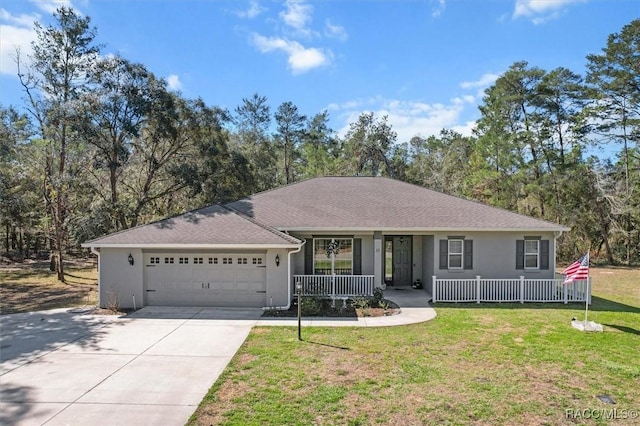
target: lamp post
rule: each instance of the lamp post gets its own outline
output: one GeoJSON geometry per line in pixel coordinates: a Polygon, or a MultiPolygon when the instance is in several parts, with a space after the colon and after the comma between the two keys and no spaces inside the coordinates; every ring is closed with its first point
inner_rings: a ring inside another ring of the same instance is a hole
{"type": "Polygon", "coordinates": [[[298,310],[298,340],[302,342],[301,331],[301,297],[302,285],[300,282],[296,282],[296,286],[298,310]]]}

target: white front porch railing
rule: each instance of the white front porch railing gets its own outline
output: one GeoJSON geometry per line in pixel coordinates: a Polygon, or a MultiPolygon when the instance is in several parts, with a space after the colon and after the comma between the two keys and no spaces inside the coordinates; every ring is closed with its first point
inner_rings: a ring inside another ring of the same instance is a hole
{"type": "Polygon", "coordinates": [[[374,275],[293,275],[293,291],[296,295],[296,285],[300,283],[302,296],[314,296],[340,298],[364,296],[373,296],[374,290],[374,275]]]}
{"type": "Polygon", "coordinates": [[[588,299],[591,304],[591,279],[573,282],[565,285],[562,278],[548,279],[526,279],[522,276],[514,279],[484,279],[478,276],[474,279],[440,279],[433,275],[433,283],[432,292],[433,302],[517,302],[521,303],[528,302],[584,302],[588,299]]]}

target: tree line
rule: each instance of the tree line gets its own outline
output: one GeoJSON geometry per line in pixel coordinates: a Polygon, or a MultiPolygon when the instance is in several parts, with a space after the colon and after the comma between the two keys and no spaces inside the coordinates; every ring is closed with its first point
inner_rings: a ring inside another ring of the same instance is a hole
{"type": "Polygon", "coordinates": [[[60,280],[64,280],[64,257],[78,250],[83,241],[209,204],[235,200],[259,191],[322,175],[381,175],[573,227],[559,239],[558,258],[568,261],[589,249],[603,262],[632,264],[640,262],[640,20],[635,20],[608,38],[602,52],[588,56],[585,77],[562,67],[547,71],[524,62],[516,62],[485,91],[473,136],[465,136],[445,128],[436,136],[400,141],[386,117],[363,112],[342,137],[330,128],[328,111],[305,116],[293,102],[283,102],[273,111],[266,97],[256,94],[243,99],[233,110],[208,105],[201,99],[186,99],[141,64],[116,55],[103,56],[89,17],[78,15],[73,9],[62,7],[55,12],[53,24],[45,27],[36,23],[32,57],[24,58],[16,51],[19,81],[24,93],[24,106],[0,106],[0,232],[6,254],[19,257],[48,253],[60,280]]]}

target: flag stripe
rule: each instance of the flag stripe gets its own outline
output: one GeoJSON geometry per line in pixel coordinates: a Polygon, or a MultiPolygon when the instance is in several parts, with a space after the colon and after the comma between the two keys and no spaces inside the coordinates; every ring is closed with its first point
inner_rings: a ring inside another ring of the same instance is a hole
{"type": "Polygon", "coordinates": [[[575,262],[568,266],[562,273],[566,276],[563,284],[570,283],[577,280],[584,280],[588,279],[589,275],[589,252],[575,262]]]}

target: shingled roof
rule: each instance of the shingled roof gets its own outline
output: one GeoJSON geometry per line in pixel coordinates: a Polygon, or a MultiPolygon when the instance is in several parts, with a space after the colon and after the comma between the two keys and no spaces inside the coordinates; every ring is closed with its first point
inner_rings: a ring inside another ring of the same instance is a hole
{"type": "Polygon", "coordinates": [[[570,229],[560,225],[426,189],[422,187],[383,177],[324,177],[311,179],[254,195],[224,206],[215,205],[102,237],[82,244],[88,247],[129,246],[133,247],[194,248],[258,246],[269,247],[298,246],[301,242],[283,231],[394,231],[398,232],[471,231],[565,231],[570,229]]]}
{"type": "Polygon", "coordinates": [[[232,211],[220,205],[213,205],[205,208],[119,232],[87,242],[83,246],[94,247],[123,246],[175,248],[188,246],[196,247],[226,247],[256,245],[265,247],[278,246],[296,246],[300,244],[299,240],[284,233],[263,225],[250,218],[232,211]]]}
{"type": "Polygon", "coordinates": [[[477,230],[565,231],[570,229],[560,225],[438,192],[389,178],[379,177],[323,177],[311,179],[254,195],[227,206],[275,229],[293,231],[334,230],[419,230],[423,231],[454,230],[462,231],[477,230]]]}

